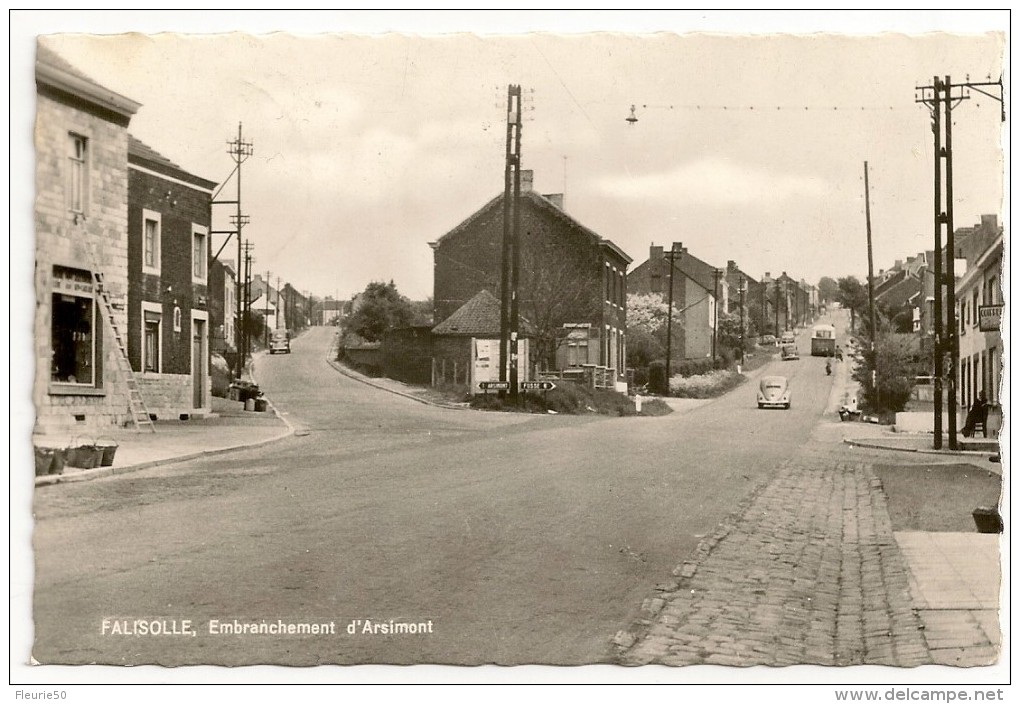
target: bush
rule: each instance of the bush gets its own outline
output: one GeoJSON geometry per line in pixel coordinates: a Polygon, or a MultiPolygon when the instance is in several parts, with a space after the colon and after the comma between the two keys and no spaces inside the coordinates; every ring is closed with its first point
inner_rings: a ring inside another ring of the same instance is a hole
{"type": "Polygon", "coordinates": [[[673,376],[670,380],[670,395],[674,397],[704,399],[717,397],[741,384],[746,378],[741,374],[728,370],[715,370],[704,374],[687,377],[679,376],[673,376]]]}
{"type": "Polygon", "coordinates": [[[725,355],[721,355],[715,360],[708,358],[690,359],[679,362],[672,370],[674,374],[685,377],[698,376],[706,374],[714,370],[727,368],[730,364],[725,355]]]}
{"type": "MultiPolygon", "coordinates": [[[[496,394],[480,394],[473,397],[471,407],[485,410],[546,413],[550,410],[560,414],[575,415],[597,414],[615,416],[630,416],[637,415],[633,398],[609,389],[589,389],[576,383],[559,381],[556,389],[546,392],[542,392],[521,394],[521,406],[516,406],[508,395],[501,398],[496,394]]],[[[664,415],[673,411],[661,400],[643,400],[641,416],[664,415]]]]}

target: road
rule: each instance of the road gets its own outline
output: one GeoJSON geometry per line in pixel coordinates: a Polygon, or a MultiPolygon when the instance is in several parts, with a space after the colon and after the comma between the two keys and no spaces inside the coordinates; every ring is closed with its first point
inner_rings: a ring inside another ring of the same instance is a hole
{"type": "Polygon", "coordinates": [[[756,409],[754,382],[692,410],[656,418],[538,416],[439,409],[384,392],[338,374],[323,360],[332,330],[318,327],[293,340],[293,354],[262,357],[256,366],[260,385],[300,431],[275,445],[133,474],[39,489],[36,496],[36,660],[46,663],[275,664],[304,665],[335,663],[585,664],[612,660],[611,637],[635,617],[642,601],[757,485],[771,477],[794,449],[806,443],[829,398],[832,382],[802,334],[800,361],[772,362],[767,370],[790,376],[794,403],[790,411],[756,409]],[[333,623],[335,635],[221,635],[208,632],[212,622],[333,623]],[[190,621],[195,635],[133,636],[102,634],[105,618],[108,631],[117,620],[190,621]],[[431,632],[412,634],[362,633],[365,621],[423,623],[431,632]]]}

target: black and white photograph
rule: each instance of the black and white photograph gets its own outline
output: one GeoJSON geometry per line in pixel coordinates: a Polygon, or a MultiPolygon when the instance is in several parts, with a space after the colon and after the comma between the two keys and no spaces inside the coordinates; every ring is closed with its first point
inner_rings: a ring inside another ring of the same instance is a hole
{"type": "Polygon", "coordinates": [[[695,701],[754,684],[765,701],[886,700],[1001,700],[1010,681],[1008,441],[1009,11],[512,12],[11,11],[11,682],[23,698],[72,684],[657,683],[700,685],[695,701]]]}

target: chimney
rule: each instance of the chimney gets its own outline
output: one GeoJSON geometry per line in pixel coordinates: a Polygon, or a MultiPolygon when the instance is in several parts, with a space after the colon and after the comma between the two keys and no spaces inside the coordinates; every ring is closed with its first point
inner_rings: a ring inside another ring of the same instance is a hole
{"type": "Polygon", "coordinates": [[[981,215],[981,227],[989,228],[994,231],[997,229],[997,217],[994,213],[989,215],[981,215]]]}
{"type": "MultiPolygon", "coordinates": [[[[564,210],[564,194],[560,193],[556,193],[554,194],[543,194],[543,197],[552,203],[557,207],[562,210],[564,210]]],[[[522,182],[522,191],[524,187],[522,182]]]]}
{"type": "Polygon", "coordinates": [[[650,275],[655,276],[661,276],[663,267],[664,252],[662,246],[658,246],[654,245],[650,245],[649,254],[650,275]]]}
{"type": "Polygon", "coordinates": [[[903,265],[903,260],[896,260],[893,269],[898,270],[902,269],[903,265]]]}
{"type": "Polygon", "coordinates": [[[522,193],[527,193],[533,191],[533,170],[520,170],[520,189],[522,193]]]}
{"type": "Polygon", "coordinates": [[[727,270],[730,271],[735,271],[738,269],[734,260],[728,260],[727,265],[727,270]]]}

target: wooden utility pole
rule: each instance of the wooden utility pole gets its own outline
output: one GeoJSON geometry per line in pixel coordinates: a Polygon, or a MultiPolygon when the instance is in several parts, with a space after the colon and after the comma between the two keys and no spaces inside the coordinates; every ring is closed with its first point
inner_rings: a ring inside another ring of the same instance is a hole
{"type": "MultiPolygon", "coordinates": [[[[503,211],[503,234],[501,250],[501,293],[499,381],[508,383],[508,370],[511,351],[511,293],[514,239],[515,234],[511,218],[512,210],[516,210],[515,196],[519,193],[519,174],[515,176],[520,167],[519,150],[519,135],[521,120],[521,90],[519,85],[509,85],[508,90],[504,186],[503,211]]],[[[516,385],[511,385],[512,393],[516,399],[516,385]]],[[[499,395],[504,395],[505,391],[501,390],[499,395]]]]}
{"type": "Polygon", "coordinates": [[[667,254],[670,268],[669,275],[669,286],[667,312],[667,333],[666,356],[666,390],[667,396],[669,391],[669,380],[671,376],[672,334],[673,307],[674,265],[675,259],[682,255],[682,243],[673,242],[670,250],[667,254]]]}
{"type": "Polygon", "coordinates": [[[745,335],[745,291],[746,283],[742,274],[739,279],[738,289],[740,300],[739,299],[741,321],[740,326],[740,360],[742,366],[744,363],[745,335]]]}
{"type": "Polygon", "coordinates": [[[877,374],[877,368],[878,364],[876,348],[877,327],[876,318],[874,289],[872,234],[870,212],[870,196],[868,166],[868,162],[864,161],[864,173],[866,217],[867,248],[868,258],[868,288],[872,361],[873,366],[872,373],[872,381],[876,396],[876,400],[880,400],[880,393],[877,374]]]}
{"type": "Polygon", "coordinates": [[[714,282],[713,295],[713,325],[712,352],[713,366],[717,361],[718,332],[719,322],[719,283],[722,272],[720,269],[713,269],[714,282]]]}

